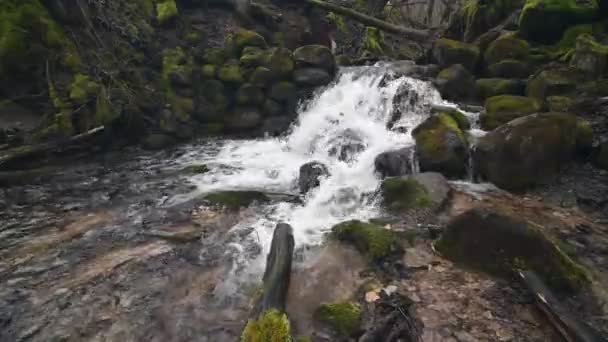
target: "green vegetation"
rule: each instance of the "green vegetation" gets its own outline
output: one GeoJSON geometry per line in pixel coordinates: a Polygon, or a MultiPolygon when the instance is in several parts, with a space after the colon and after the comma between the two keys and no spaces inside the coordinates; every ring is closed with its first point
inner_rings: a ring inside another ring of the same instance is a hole
{"type": "Polygon", "coordinates": [[[99,89],[99,84],[91,80],[89,76],[81,74],[76,74],[72,83],[71,82],[69,98],[77,105],[81,105],[85,103],[89,100],[96,95],[99,89]]]}
{"type": "Polygon", "coordinates": [[[480,120],[482,128],[488,130],[494,129],[501,125],[519,117],[535,113],[540,112],[542,108],[542,104],[537,100],[532,98],[520,96],[502,95],[488,98],[485,103],[485,112],[480,116],[480,120]]]}
{"type": "Polygon", "coordinates": [[[402,178],[396,177],[386,179],[382,182],[381,191],[383,198],[383,204],[389,209],[393,211],[401,211],[409,209],[422,208],[430,207],[433,204],[428,191],[424,186],[414,179],[410,178],[402,178]]]}
{"type": "Polygon", "coordinates": [[[347,337],[354,335],[360,328],[361,320],[361,309],[358,305],[350,303],[336,303],[332,304],[325,304],[320,306],[315,312],[315,316],[318,320],[331,326],[335,331],[344,336],[347,337]]]}
{"type": "Polygon", "coordinates": [[[162,2],[157,3],[156,7],[157,11],[157,20],[161,25],[166,23],[170,21],[178,15],[178,11],[177,6],[174,0],[162,0],[162,2]]]}
{"type": "Polygon", "coordinates": [[[363,45],[364,49],[374,54],[380,55],[384,54],[386,47],[384,40],[384,36],[382,32],[378,29],[374,27],[366,27],[363,45]]]}
{"type": "Polygon", "coordinates": [[[241,336],[241,342],[290,342],[292,341],[289,321],[286,315],[275,310],[269,310],[261,315],[261,317],[256,320],[249,320],[241,336]]]}
{"type": "Polygon", "coordinates": [[[348,242],[352,244],[362,253],[373,261],[378,261],[395,253],[400,251],[396,238],[393,232],[382,227],[374,224],[354,220],[341,223],[332,228],[332,233],[338,240],[348,242]]]}

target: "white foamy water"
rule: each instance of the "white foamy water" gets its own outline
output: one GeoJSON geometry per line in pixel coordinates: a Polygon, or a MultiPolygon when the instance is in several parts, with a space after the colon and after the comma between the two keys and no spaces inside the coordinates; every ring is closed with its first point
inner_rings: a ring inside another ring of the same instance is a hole
{"type": "Polygon", "coordinates": [[[243,272],[261,276],[275,225],[280,221],[288,223],[294,228],[296,247],[321,243],[324,235],[334,224],[351,219],[365,220],[381,214],[373,196],[381,181],[374,171],[374,159],[381,152],[415,145],[410,132],[429,115],[431,104],[446,104],[435,89],[426,82],[405,77],[389,77],[390,70],[383,67],[359,67],[342,70],[341,75],[335,83],[319,91],[313,99],[299,109],[298,120],[287,135],[281,138],[224,141],[218,153],[206,156],[192,152],[182,157],[184,163],[195,161],[209,164],[213,171],[196,177],[192,180],[202,193],[220,190],[260,190],[268,192],[297,193],[297,180],[300,166],[311,161],[319,161],[327,166],[331,175],[322,180],[320,186],[307,194],[302,204],[280,203],[260,208],[258,212],[236,226],[232,230],[252,229],[256,230],[243,241],[233,241],[231,246],[237,250],[245,249],[244,244],[250,243],[261,245],[261,253],[257,253],[253,261],[243,252],[234,266],[233,272],[243,272]],[[338,150],[354,136],[363,149],[346,160],[340,160],[338,150]],[[394,99],[401,112],[401,118],[393,125],[401,129],[391,130],[387,128],[394,108],[394,99]]]}

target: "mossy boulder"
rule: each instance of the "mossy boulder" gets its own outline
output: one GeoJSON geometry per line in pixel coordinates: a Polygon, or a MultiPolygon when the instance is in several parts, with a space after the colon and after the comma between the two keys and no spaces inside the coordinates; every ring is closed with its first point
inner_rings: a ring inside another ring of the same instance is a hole
{"type": "Polygon", "coordinates": [[[500,78],[527,78],[532,73],[531,68],[528,62],[521,61],[512,59],[506,59],[490,65],[487,68],[488,75],[491,77],[500,78]]]}
{"type": "Polygon", "coordinates": [[[605,170],[608,170],[608,142],[603,142],[599,147],[597,155],[595,159],[595,161],[596,165],[605,170]]]}
{"type": "Polygon", "coordinates": [[[456,64],[462,65],[470,71],[474,70],[477,64],[480,53],[478,47],[472,44],[469,44],[454,40],[442,38],[435,42],[432,53],[435,60],[441,67],[447,67],[456,64]]]}
{"type": "Polygon", "coordinates": [[[297,67],[314,67],[323,69],[331,73],[334,72],[336,64],[334,56],[328,47],[321,45],[306,45],[295,50],[293,54],[297,67]]]}
{"type": "Polygon", "coordinates": [[[281,81],[273,85],[270,89],[268,95],[270,98],[280,102],[286,102],[295,99],[297,95],[297,88],[293,83],[285,81],[281,81]]]}
{"type": "Polygon", "coordinates": [[[345,337],[353,336],[361,329],[362,309],[357,304],[344,302],[342,303],[324,304],[317,308],[314,315],[317,320],[329,326],[339,334],[345,337]]]}
{"type": "Polygon", "coordinates": [[[444,113],[432,116],[415,128],[412,134],[416,142],[416,153],[419,160],[420,170],[424,172],[439,172],[448,177],[458,178],[466,174],[468,155],[468,146],[465,135],[459,127],[457,122],[448,114],[444,113]]]}
{"type": "Polygon", "coordinates": [[[568,95],[573,93],[579,85],[585,81],[585,77],[578,69],[567,66],[555,65],[549,65],[549,66],[539,71],[529,79],[526,91],[527,96],[536,98],[541,101],[544,101],[546,97],[557,95],[568,95]]]}
{"type": "Polygon", "coordinates": [[[574,25],[592,22],[596,17],[598,13],[598,1],[594,0],[587,1],[567,0],[527,0],[520,17],[519,24],[521,34],[528,39],[544,43],[551,43],[559,40],[565,29],[574,25]]]}
{"type": "Polygon", "coordinates": [[[256,86],[263,88],[267,87],[275,78],[273,72],[269,68],[265,67],[257,67],[252,73],[250,77],[250,83],[256,86]]]}
{"type": "Polygon", "coordinates": [[[246,30],[239,30],[231,35],[229,38],[233,42],[231,42],[237,50],[237,53],[240,54],[245,47],[256,47],[264,49],[268,48],[268,45],[263,36],[258,33],[254,31],[246,30]]]}
{"type": "Polygon", "coordinates": [[[268,57],[268,52],[258,47],[252,47],[248,46],[243,49],[241,56],[239,60],[241,65],[245,67],[253,67],[262,66],[266,64],[268,57]]]}
{"type": "Polygon", "coordinates": [[[502,95],[488,98],[485,102],[485,112],[480,115],[480,119],[481,127],[485,130],[492,130],[514,119],[531,114],[540,112],[542,108],[541,102],[533,98],[521,96],[502,95]]]}
{"type": "Polygon", "coordinates": [[[329,73],[323,69],[317,68],[301,68],[296,70],[293,74],[293,79],[296,84],[303,86],[312,86],[310,87],[326,85],[331,82],[331,77],[329,73]]]}
{"type": "Polygon", "coordinates": [[[228,83],[242,83],[245,81],[243,71],[237,61],[231,60],[226,63],[219,68],[217,75],[219,80],[228,83]]]}
{"type": "Polygon", "coordinates": [[[192,77],[193,64],[192,57],[179,48],[174,49],[165,49],[162,53],[162,85],[165,97],[173,112],[178,116],[181,121],[188,121],[193,113],[194,109],[194,100],[188,96],[184,96],[180,91],[186,83],[191,83],[192,77]]]}
{"type": "Polygon", "coordinates": [[[265,203],[271,200],[263,193],[255,191],[222,191],[208,194],[204,196],[204,200],[211,205],[221,207],[228,209],[237,209],[247,207],[256,202],[259,203],[265,203]]]}
{"type": "Polygon", "coordinates": [[[518,191],[544,182],[557,173],[564,165],[573,159],[577,141],[577,120],[574,115],[567,113],[542,113],[525,116],[511,121],[497,128],[479,139],[473,154],[474,162],[480,175],[487,180],[504,189],[518,191]]]}
{"type": "Polygon", "coordinates": [[[516,38],[513,34],[506,34],[497,39],[490,44],[485,52],[484,57],[485,62],[488,66],[504,60],[514,60],[527,61],[530,51],[529,43],[524,40],[516,38]]]}
{"type": "Polygon", "coordinates": [[[543,232],[543,228],[520,218],[493,209],[481,208],[474,208],[456,217],[448,224],[441,237],[435,244],[435,248],[445,257],[458,263],[496,275],[511,277],[514,270],[533,270],[543,277],[546,282],[554,289],[560,290],[577,291],[590,281],[586,271],[578,264],[569,257],[543,232]]]}
{"type": "Polygon", "coordinates": [[[217,66],[223,65],[227,57],[225,52],[223,49],[219,48],[209,48],[207,49],[206,49],[202,58],[205,63],[210,64],[217,66]]]}
{"type": "Polygon", "coordinates": [[[158,23],[162,25],[166,24],[170,22],[177,17],[178,13],[178,9],[176,4],[174,0],[162,0],[156,4],[157,15],[157,19],[158,23]]]}
{"type": "Polygon", "coordinates": [[[447,199],[450,189],[446,179],[440,173],[422,173],[401,177],[393,177],[385,179],[382,183],[380,190],[384,207],[394,212],[403,212],[414,209],[435,209],[441,206],[447,199]]]}
{"type": "Polygon", "coordinates": [[[217,67],[214,65],[210,64],[206,64],[201,67],[201,74],[203,78],[211,79],[215,77],[217,73],[217,67]]]}
{"type": "Polygon", "coordinates": [[[546,98],[547,107],[550,112],[570,112],[574,105],[574,101],[571,97],[563,96],[550,96],[546,98]]]}
{"type": "Polygon", "coordinates": [[[462,112],[458,110],[453,110],[451,111],[447,111],[443,112],[445,113],[452,117],[456,122],[459,128],[463,131],[471,129],[471,124],[467,116],[462,112]]]}
{"type": "Polygon", "coordinates": [[[606,69],[608,61],[608,46],[600,44],[589,34],[581,34],[576,41],[576,47],[570,61],[570,65],[575,68],[584,72],[594,78],[600,78],[606,69]]]}
{"type": "Polygon", "coordinates": [[[373,261],[380,261],[385,258],[401,252],[401,248],[395,235],[393,232],[381,226],[375,224],[363,222],[356,220],[340,223],[332,228],[332,236],[339,240],[353,245],[360,252],[373,261]]]}
{"type": "Polygon", "coordinates": [[[285,48],[276,48],[271,50],[268,67],[271,71],[274,78],[279,79],[289,79],[293,71],[295,66],[294,55],[289,49],[285,48]]]}
{"type": "Polygon", "coordinates": [[[484,100],[488,98],[500,95],[524,95],[525,93],[526,83],[523,81],[515,79],[489,78],[484,79],[480,79],[476,80],[476,84],[477,92],[479,98],[484,100]]]}
{"type": "Polygon", "coordinates": [[[237,93],[237,103],[241,105],[249,105],[247,104],[258,105],[264,103],[264,94],[261,88],[248,83],[244,83],[239,89],[237,93]]]}
{"type": "Polygon", "coordinates": [[[463,66],[459,64],[456,64],[442,70],[435,79],[435,85],[443,98],[454,101],[461,100],[467,100],[473,98],[475,95],[475,80],[472,74],[463,66]]]}
{"type": "Polygon", "coordinates": [[[276,310],[270,310],[265,312],[257,319],[248,321],[246,326],[241,336],[240,342],[292,342],[290,324],[287,315],[276,310]]]}

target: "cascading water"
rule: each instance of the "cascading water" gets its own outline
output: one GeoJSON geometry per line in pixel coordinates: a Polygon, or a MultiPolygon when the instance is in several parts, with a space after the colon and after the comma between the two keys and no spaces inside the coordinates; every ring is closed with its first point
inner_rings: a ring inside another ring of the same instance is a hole
{"type": "MultiPolygon", "coordinates": [[[[232,278],[244,279],[248,276],[260,277],[275,225],[280,221],[288,223],[294,228],[296,247],[322,243],[323,236],[334,224],[351,219],[368,219],[380,214],[379,207],[375,204],[373,195],[381,181],[374,171],[374,158],[382,152],[415,145],[410,132],[429,115],[433,104],[449,105],[429,83],[406,77],[396,77],[388,66],[345,68],[335,83],[317,92],[314,98],[300,108],[298,120],[284,138],[224,141],[218,152],[201,156],[194,152],[182,157],[182,162],[202,161],[211,166],[212,171],[192,179],[200,191],[207,192],[222,190],[258,190],[267,192],[296,193],[299,167],[307,162],[317,161],[326,165],[331,175],[321,180],[320,186],[308,193],[300,204],[281,203],[260,207],[255,214],[236,225],[232,230],[245,232],[226,244],[228,254],[231,249],[235,258],[231,272],[239,277],[232,278]],[[399,109],[400,117],[395,118],[394,109],[399,109]],[[248,245],[258,246],[251,250],[248,245]],[[392,129],[387,128],[390,122],[392,129]]],[[[221,291],[233,292],[232,282],[227,281],[221,291]]]]}

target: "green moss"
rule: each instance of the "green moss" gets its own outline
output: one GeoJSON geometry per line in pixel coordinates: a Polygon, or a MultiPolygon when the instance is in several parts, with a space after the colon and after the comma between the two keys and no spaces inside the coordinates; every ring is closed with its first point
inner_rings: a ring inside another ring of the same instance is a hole
{"type": "Polygon", "coordinates": [[[386,45],[384,41],[384,36],[382,32],[378,28],[367,26],[365,32],[363,43],[363,48],[373,54],[377,55],[381,55],[385,53],[386,45]]]}
{"type": "Polygon", "coordinates": [[[535,113],[540,112],[542,108],[541,103],[535,99],[521,96],[502,95],[488,98],[485,103],[485,112],[480,117],[481,127],[486,130],[491,130],[516,118],[535,113]]]}
{"type": "Polygon", "coordinates": [[[223,191],[221,192],[217,192],[206,195],[204,198],[207,201],[212,205],[224,207],[228,209],[238,209],[242,207],[246,207],[255,202],[268,202],[269,198],[264,194],[260,192],[252,191],[223,191]]]}
{"type": "Polygon", "coordinates": [[[211,79],[215,77],[217,70],[216,66],[211,64],[206,64],[202,66],[201,73],[203,77],[211,79]]]}
{"type": "Polygon", "coordinates": [[[243,105],[251,104],[258,105],[264,103],[264,94],[261,88],[260,88],[248,83],[242,85],[239,89],[237,93],[237,103],[243,105]]]}
{"type": "Polygon", "coordinates": [[[465,114],[459,111],[455,110],[452,111],[448,112],[445,113],[448,115],[453,119],[455,120],[459,129],[463,131],[471,129],[471,125],[469,120],[465,114]]]}
{"type": "Polygon", "coordinates": [[[427,156],[433,159],[444,159],[446,153],[448,153],[447,147],[444,140],[446,133],[450,132],[454,133],[464,144],[466,141],[464,134],[459,127],[457,122],[449,115],[445,113],[441,113],[432,117],[414,130],[413,134],[416,141],[416,145],[420,155],[421,154],[427,156]]]}
{"type": "Polygon", "coordinates": [[[510,79],[491,78],[489,79],[479,79],[476,81],[476,85],[479,95],[481,99],[485,99],[496,96],[503,95],[523,95],[525,92],[525,83],[518,80],[510,79]]]}
{"type": "Polygon", "coordinates": [[[203,56],[203,61],[208,64],[211,64],[217,66],[221,65],[225,62],[226,58],[226,54],[224,50],[219,48],[207,48],[203,56]]]}
{"type": "Polygon", "coordinates": [[[574,102],[572,98],[565,96],[550,96],[546,98],[547,105],[550,112],[570,112],[573,106],[574,102]]]}
{"type": "Polygon", "coordinates": [[[272,72],[272,79],[289,79],[294,71],[295,64],[293,54],[289,49],[285,48],[277,48],[272,51],[270,58],[268,67],[272,72]]]}
{"type": "Polygon", "coordinates": [[[409,209],[422,208],[430,207],[433,203],[427,189],[421,184],[414,179],[408,178],[396,178],[387,178],[382,182],[381,189],[383,200],[383,204],[392,211],[401,211],[409,209]]]}
{"type": "Polygon", "coordinates": [[[76,74],[70,86],[70,98],[76,105],[80,105],[85,103],[89,100],[96,95],[100,87],[99,84],[91,80],[89,76],[81,74],[76,74]]]}
{"type": "Polygon", "coordinates": [[[338,333],[346,337],[352,336],[360,329],[362,312],[360,307],[358,305],[351,303],[336,303],[332,304],[322,304],[315,312],[316,319],[332,327],[338,333]]]}
{"type": "Polygon", "coordinates": [[[256,32],[247,30],[239,30],[231,35],[229,38],[231,40],[230,44],[234,44],[234,47],[238,50],[235,52],[239,54],[243,49],[248,46],[252,47],[267,48],[268,46],[265,40],[261,35],[256,32]]]}
{"type": "Polygon", "coordinates": [[[225,64],[219,68],[218,73],[218,79],[224,82],[231,83],[243,83],[244,81],[243,71],[239,65],[236,61],[230,61],[225,64]]]}
{"type": "Polygon", "coordinates": [[[378,261],[393,254],[400,251],[396,238],[393,232],[382,227],[374,224],[354,220],[341,223],[332,228],[332,233],[338,240],[348,242],[352,244],[362,253],[368,257],[371,261],[378,261]]]}
{"type": "Polygon", "coordinates": [[[292,342],[290,324],[286,315],[275,310],[269,310],[261,315],[257,320],[249,320],[241,336],[241,342],[292,342]]]}
{"type": "Polygon", "coordinates": [[[156,4],[157,16],[157,20],[161,25],[166,23],[170,21],[178,15],[178,11],[177,6],[174,0],[164,0],[156,4]]]}
{"type": "Polygon", "coordinates": [[[203,40],[204,36],[201,32],[197,31],[189,31],[184,37],[184,38],[188,43],[196,45],[197,44],[201,43],[203,40]]]}
{"type": "Polygon", "coordinates": [[[528,42],[516,38],[512,35],[503,35],[491,43],[487,49],[484,55],[485,62],[489,65],[508,59],[513,60],[520,60],[524,61],[528,58],[530,50],[528,42]]]}
{"type": "Polygon", "coordinates": [[[268,56],[267,52],[257,47],[245,47],[242,52],[240,59],[240,64],[246,67],[253,67],[262,66],[267,64],[268,56]]]}
{"type": "Polygon", "coordinates": [[[557,95],[568,95],[574,93],[584,80],[584,74],[575,68],[562,66],[551,66],[537,73],[530,79],[528,81],[526,92],[528,96],[538,99],[540,101],[544,101],[547,97],[557,95]]]}
{"type": "Polygon", "coordinates": [[[340,32],[347,34],[349,33],[349,30],[345,20],[343,16],[330,12],[326,17],[328,21],[334,25],[340,32]]]}
{"type": "Polygon", "coordinates": [[[274,77],[273,78],[273,73],[269,68],[263,67],[257,67],[253,72],[251,75],[250,79],[250,83],[256,86],[265,88],[269,83],[271,83],[274,77]]]}
{"type": "Polygon", "coordinates": [[[94,122],[94,126],[106,125],[112,122],[117,119],[121,114],[113,109],[109,100],[109,95],[108,95],[105,87],[101,87],[101,88],[97,95],[96,102],[94,122]]]}

